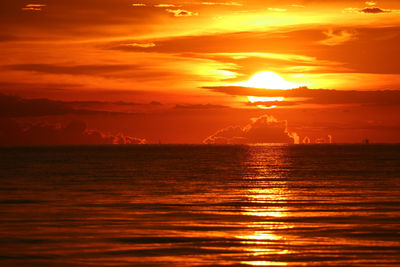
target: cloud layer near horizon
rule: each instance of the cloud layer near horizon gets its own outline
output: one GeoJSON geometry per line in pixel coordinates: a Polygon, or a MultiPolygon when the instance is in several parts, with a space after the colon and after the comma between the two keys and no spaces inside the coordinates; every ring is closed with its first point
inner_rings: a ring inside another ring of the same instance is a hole
{"type": "Polygon", "coordinates": [[[142,144],[146,143],[146,139],[135,138],[121,134],[115,135],[105,134],[99,131],[93,130],[88,130],[84,121],[73,121],[64,126],[60,125],[50,124],[42,122],[33,124],[29,123],[25,123],[23,124],[11,119],[0,119],[0,145],[93,145],[116,144],[142,144]]]}
{"type": "Polygon", "coordinates": [[[387,106],[400,106],[400,90],[370,91],[342,90],[310,89],[305,87],[301,88],[285,90],[267,89],[269,90],[263,89],[235,86],[223,86],[219,87],[204,87],[206,89],[234,96],[253,96],[262,98],[263,97],[282,97],[287,98],[283,101],[272,101],[248,103],[250,105],[262,105],[293,106],[300,106],[307,104],[330,105],[352,105],[387,106]]]}
{"type": "Polygon", "coordinates": [[[243,144],[266,143],[278,143],[299,144],[299,138],[297,134],[288,132],[287,121],[279,121],[271,115],[264,115],[257,118],[253,118],[250,123],[243,127],[237,126],[230,126],[222,129],[207,138],[202,142],[205,144],[243,144]]]}

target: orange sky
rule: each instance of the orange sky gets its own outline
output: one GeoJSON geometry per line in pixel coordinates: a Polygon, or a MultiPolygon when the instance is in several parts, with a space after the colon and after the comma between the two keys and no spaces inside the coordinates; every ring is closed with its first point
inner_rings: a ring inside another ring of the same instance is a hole
{"type": "MultiPolygon", "coordinates": [[[[152,143],[200,143],[206,140],[231,143],[276,142],[288,139],[301,142],[309,137],[312,142],[327,141],[330,134],[334,142],[360,142],[367,137],[373,142],[400,142],[400,106],[400,53],[400,2],[396,0],[384,1],[343,1],[339,0],[313,1],[169,1],[87,0],[27,1],[15,0],[2,2],[0,10],[0,88],[1,114],[0,143],[27,143],[27,130],[41,122],[42,128],[53,127],[52,133],[64,131],[70,121],[83,121],[86,125],[82,131],[96,131],[105,136],[114,136],[119,133],[152,143]],[[258,72],[273,72],[281,76],[286,83],[310,88],[301,90],[274,90],[253,87],[272,87],[272,78],[259,86],[245,82],[258,72]],[[10,120],[19,124],[26,140],[9,141],[10,120]],[[277,130],[283,135],[279,137],[272,135],[277,130]],[[42,102],[30,101],[42,97],[42,102]]],[[[37,138],[29,137],[32,144],[37,138]]]]}

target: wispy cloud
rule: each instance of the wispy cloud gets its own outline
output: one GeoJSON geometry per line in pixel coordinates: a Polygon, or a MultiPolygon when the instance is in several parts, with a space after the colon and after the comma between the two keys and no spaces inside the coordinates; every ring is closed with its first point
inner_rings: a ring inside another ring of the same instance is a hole
{"type": "Polygon", "coordinates": [[[174,4],[157,4],[153,6],[159,8],[172,7],[176,7],[176,5],[174,4]]]}
{"type": "Polygon", "coordinates": [[[292,3],[291,7],[300,8],[305,8],[306,6],[305,5],[293,4],[292,3]]]}
{"type": "Polygon", "coordinates": [[[377,3],[373,1],[367,1],[364,3],[368,6],[375,6],[377,3]]]}
{"type": "Polygon", "coordinates": [[[189,11],[181,9],[166,9],[167,12],[171,13],[176,17],[185,17],[194,16],[198,16],[198,13],[196,12],[189,11]]]}
{"type": "Polygon", "coordinates": [[[344,30],[342,31],[335,31],[331,29],[322,33],[328,38],[317,43],[330,46],[340,45],[349,41],[355,38],[353,33],[344,30]]]}
{"type": "Polygon", "coordinates": [[[45,7],[48,5],[42,4],[26,4],[22,9],[22,10],[29,11],[40,11],[45,7]]]}
{"type": "MultiPolygon", "coordinates": [[[[254,88],[235,86],[222,86],[218,87],[204,87],[206,89],[231,95],[240,96],[276,97],[283,97],[286,99],[277,104],[284,105],[318,104],[329,105],[352,105],[375,106],[400,106],[400,90],[374,91],[337,90],[315,89],[309,89],[305,87],[287,90],[275,90],[271,89],[267,90],[262,90],[254,88]],[[295,102],[291,102],[289,99],[295,99],[295,102]]],[[[265,103],[257,102],[251,105],[257,105],[264,104],[271,105],[271,101],[265,103]]]]}
{"type": "Polygon", "coordinates": [[[68,65],[46,64],[17,64],[13,65],[9,65],[4,67],[11,70],[26,71],[30,71],[42,73],[55,74],[85,75],[100,75],[108,73],[117,72],[127,70],[139,69],[141,67],[137,65],[124,65],[126,64],[118,65],[68,65]]]}
{"type": "Polygon", "coordinates": [[[288,9],[280,8],[270,8],[272,7],[268,8],[269,11],[278,12],[286,12],[287,10],[288,9]]]}
{"type": "Polygon", "coordinates": [[[132,6],[135,7],[144,7],[147,5],[143,3],[133,3],[132,6]]]}
{"type": "Polygon", "coordinates": [[[243,4],[236,2],[201,2],[202,5],[217,5],[232,6],[243,6],[243,4]]]}
{"type": "Polygon", "coordinates": [[[157,46],[153,43],[127,43],[129,44],[125,44],[125,46],[130,47],[148,48],[149,48],[157,46]]]}

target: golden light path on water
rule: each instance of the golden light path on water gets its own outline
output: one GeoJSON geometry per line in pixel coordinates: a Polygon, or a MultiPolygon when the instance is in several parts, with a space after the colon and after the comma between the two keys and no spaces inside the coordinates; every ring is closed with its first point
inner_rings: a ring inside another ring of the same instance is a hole
{"type": "MultiPolygon", "coordinates": [[[[272,254],[277,255],[282,255],[290,253],[287,249],[268,248],[270,244],[276,242],[285,242],[286,237],[277,231],[277,229],[287,229],[291,227],[283,222],[269,222],[267,218],[283,218],[287,216],[288,209],[285,207],[270,207],[269,204],[274,203],[283,203],[287,201],[289,191],[285,181],[280,176],[275,174],[271,175],[271,167],[264,163],[273,161],[275,166],[279,166],[283,165],[284,155],[284,151],[278,151],[267,161],[265,161],[265,154],[257,153],[253,150],[248,162],[258,171],[258,175],[254,177],[246,177],[247,182],[252,184],[252,187],[247,189],[245,193],[248,201],[251,205],[243,207],[242,214],[253,218],[257,218],[261,219],[248,223],[248,231],[243,235],[235,236],[240,239],[242,244],[250,245],[253,247],[244,249],[250,256],[259,257],[267,257],[272,254]]],[[[286,266],[287,262],[259,260],[247,260],[240,263],[255,266],[286,266]]]]}

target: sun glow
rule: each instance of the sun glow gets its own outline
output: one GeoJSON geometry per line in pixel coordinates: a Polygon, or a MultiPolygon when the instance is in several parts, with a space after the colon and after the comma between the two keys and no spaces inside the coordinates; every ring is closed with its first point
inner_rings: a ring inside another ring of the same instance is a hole
{"type": "Polygon", "coordinates": [[[247,97],[250,103],[258,103],[259,101],[259,105],[257,105],[258,108],[263,109],[272,109],[278,107],[275,105],[268,105],[267,106],[268,102],[274,103],[272,102],[280,102],[284,101],[284,97],[261,97],[249,96],[247,97]]]}
{"type": "Polygon", "coordinates": [[[248,96],[248,100],[252,103],[261,102],[272,102],[276,101],[280,102],[284,100],[284,97],[262,97],[248,96]]]}
{"type": "Polygon", "coordinates": [[[247,81],[245,82],[236,83],[235,85],[240,86],[268,89],[290,89],[298,87],[299,86],[294,83],[292,83],[287,81],[279,75],[273,72],[267,71],[263,72],[261,72],[254,75],[247,81]]]}

